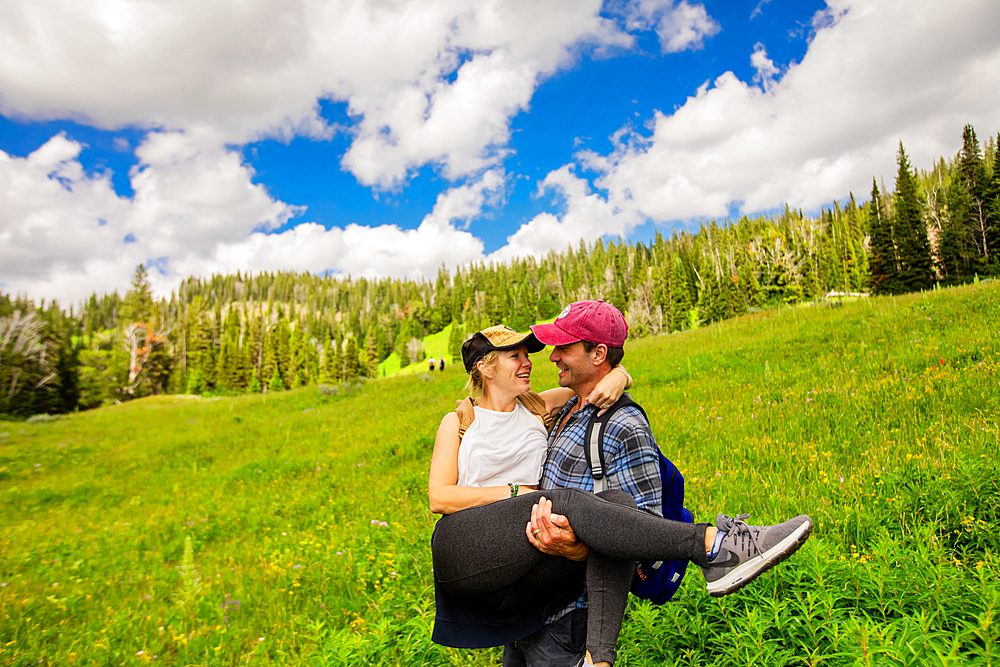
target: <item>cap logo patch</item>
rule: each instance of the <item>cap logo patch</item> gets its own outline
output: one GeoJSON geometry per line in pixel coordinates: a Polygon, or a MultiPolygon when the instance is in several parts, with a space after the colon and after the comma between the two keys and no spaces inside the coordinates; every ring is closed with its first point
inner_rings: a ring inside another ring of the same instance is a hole
{"type": "Polygon", "coordinates": [[[557,320],[566,317],[570,312],[571,306],[566,306],[556,318],[557,320]]]}

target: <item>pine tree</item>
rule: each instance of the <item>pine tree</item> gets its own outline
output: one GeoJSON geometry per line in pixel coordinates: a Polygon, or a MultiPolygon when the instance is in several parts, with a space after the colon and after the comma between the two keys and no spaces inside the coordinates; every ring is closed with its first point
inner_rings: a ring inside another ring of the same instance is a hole
{"type": "Polygon", "coordinates": [[[974,273],[983,271],[990,261],[990,250],[987,239],[991,234],[989,227],[989,204],[988,200],[989,180],[986,165],[981,155],[979,141],[973,128],[970,123],[963,129],[963,148],[960,154],[958,166],[959,177],[964,184],[968,197],[967,222],[976,254],[972,268],[974,273]]]}
{"type": "Polygon", "coordinates": [[[877,184],[873,178],[873,186],[871,199],[867,207],[868,226],[871,231],[870,288],[874,294],[894,294],[900,291],[895,243],[894,243],[892,222],[885,213],[877,184]]]}
{"type": "Polygon", "coordinates": [[[971,125],[966,125],[963,131],[963,147],[956,159],[955,167],[946,195],[948,212],[941,224],[938,254],[940,270],[949,282],[960,282],[983,270],[988,262],[986,255],[988,251],[988,205],[986,201],[987,187],[984,165],[980,155],[978,140],[971,125]]]}
{"type": "Polygon", "coordinates": [[[899,268],[899,281],[903,291],[918,291],[932,287],[935,279],[926,223],[924,219],[917,189],[916,178],[912,172],[901,141],[897,155],[898,169],[894,199],[894,211],[893,226],[897,248],[899,268]]]}
{"type": "Polygon", "coordinates": [[[364,351],[367,356],[367,366],[362,369],[362,373],[368,377],[373,378],[377,377],[379,361],[377,351],[377,346],[376,337],[373,330],[370,330],[366,338],[364,351]]]}
{"type": "Polygon", "coordinates": [[[249,381],[249,370],[246,365],[246,357],[239,344],[240,338],[240,318],[238,310],[231,306],[224,321],[222,332],[222,341],[219,358],[218,379],[219,386],[231,390],[240,390],[245,389],[249,381]]]}
{"type": "Polygon", "coordinates": [[[327,338],[323,347],[323,353],[320,377],[320,384],[329,385],[338,382],[338,374],[335,362],[335,357],[331,340],[327,338]]]}
{"type": "Polygon", "coordinates": [[[265,334],[262,319],[256,312],[251,312],[248,318],[247,334],[244,340],[243,348],[246,352],[248,369],[253,379],[257,379],[259,388],[261,375],[261,366],[263,362],[264,340],[265,334]]]}
{"type": "Polygon", "coordinates": [[[332,369],[332,373],[331,377],[334,382],[340,382],[344,380],[344,357],[341,342],[335,339],[332,346],[333,350],[333,354],[331,359],[332,369]]]}
{"type": "Polygon", "coordinates": [[[360,375],[359,351],[356,339],[352,336],[346,341],[344,352],[344,380],[350,380],[356,378],[360,375]]]}
{"type": "Polygon", "coordinates": [[[212,334],[211,327],[202,308],[203,303],[201,297],[195,297],[188,309],[189,318],[186,339],[187,356],[186,365],[188,378],[185,383],[187,394],[199,394],[207,389],[206,375],[210,374],[210,368],[212,364],[211,339],[212,334]]]}
{"type": "Polygon", "coordinates": [[[410,359],[407,344],[413,336],[414,327],[412,321],[407,316],[401,323],[395,338],[395,350],[400,360],[400,367],[403,368],[409,365],[413,360],[410,359]]]}
{"type": "Polygon", "coordinates": [[[680,257],[672,254],[670,269],[670,295],[671,331],[688,329],[691,324],[691,312],[694,307],[695,303],[687,273],[680,257]]]}
{"type": "Polygon", "coordinates": [[[149,322],[153,319],[154,311],[154,305],[147,271],[141,262],[136,268],[131,279],[130,288],[126,295],[119,314],[123,324],[135,322],[149,322]]]}
{"type": "Polygon", "coordinates": [[[845,233],[845,255],[848,268],[847,277],[847,291],[854,292],[859,292],[866,288],[866,282],[868,274],[868,255],[864,252],[863,243],[864,238],[862,214],[857,205],[852,192],[845,213],[846,224],[845,233]]]}
{"type": "Polygon", "coordinates": [[[308,353],[302,323],[299,322],[292,333],[290,341],[290,363],[291,387],[295,388],[305,386],[308,382],[308,353]]]}
{"type": "MultiPolygon", "coordinates": [[[[1000,274],[1000,162],[995,153],[997,149],[995,147],[992,163],[992,172],[985,190],[986,227],[984,238],[984,246],[988,252],[989,272],[993,275],[1000,274]]],[[[998,133],[996,146],[1000,148],[1000,133],[998,133]]]]}
{"type": "Polygon", "coordinates": [[[277,368],[282,380],[283,387],[291,386],[293,372],[291,360],[291,331],[287,320],[282,317],[279,310],[279,320],[276,327],[275,336],[275,357],[277,368]]]}
{"type": "Polygon", "coordinates": [[[738,284],[743,297],[744,302],[742,306],[742,310],[747,311],[751,309],[757,309],[763,306],[763,292],[754,265],[747,259],[739,264],[738,284]]]}
{"type": "Polygon", "coordinates": [[[448,350],[452,361],[458,363],[461,359],[461,349],[464,342],[464,336],[462,324],[457,320],[452,320],[448,343],[448,350]]]}
{"type": "Polygon", "coordinates": [[[270,379],[278,365],[277,338],[277,327],[272,327],[268,329],[262,329],[264,335],[262,343],[262,359],[258,374],[259,378],[263,381],[270,379]]]}
{"type": "Polygon", "coordinates": [[[268,390],[272,392],[285,390],[285,387],[280,375],[279,370],[276,365],[268,386],[268,390]]]}

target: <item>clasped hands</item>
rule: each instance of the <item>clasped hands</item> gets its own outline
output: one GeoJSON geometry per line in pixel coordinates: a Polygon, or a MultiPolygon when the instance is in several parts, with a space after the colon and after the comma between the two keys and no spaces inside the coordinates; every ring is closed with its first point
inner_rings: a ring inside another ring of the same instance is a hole
{"type": "Polygon", "coordinates": [[[531,518],[526,527],[526,536],[530,543],[545,554],[559,556],[578,561],[586,560],[589,554],[589,546],[578,540],[567,517],[552,512],[552,502],[543,496],[532,508],[531,518]]]}

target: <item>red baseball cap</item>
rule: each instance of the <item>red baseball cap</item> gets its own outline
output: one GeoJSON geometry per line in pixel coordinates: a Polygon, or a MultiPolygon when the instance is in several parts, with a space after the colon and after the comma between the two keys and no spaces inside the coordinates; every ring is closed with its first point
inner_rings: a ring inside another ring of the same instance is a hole
{"type": "Polygon", "coordinates": [[[581,340],[606,345],[610,347],[622,347],[628,334],[628,325],[622,313],[612,305],[600,300],[575,302],[566,307],[552,324],[532,325],[531,330],[539,341],[546,345],[567,345],[581,340]]]}

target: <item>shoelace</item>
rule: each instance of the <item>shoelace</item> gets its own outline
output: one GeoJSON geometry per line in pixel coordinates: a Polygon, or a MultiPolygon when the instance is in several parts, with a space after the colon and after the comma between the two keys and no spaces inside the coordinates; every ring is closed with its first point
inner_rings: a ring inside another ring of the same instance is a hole
{"type": "Polygon", "coordinates": [[[757,535],[760,531],[754,531],[750,525],[745,522],[746,519],[750,518],[751,514],[743,514],[733,517],[729,517],[732,521],[732,526],[729,532],[735,536],[743,534],[749,535],[758,554],[763,552],[757,539],[757,535]]]}

